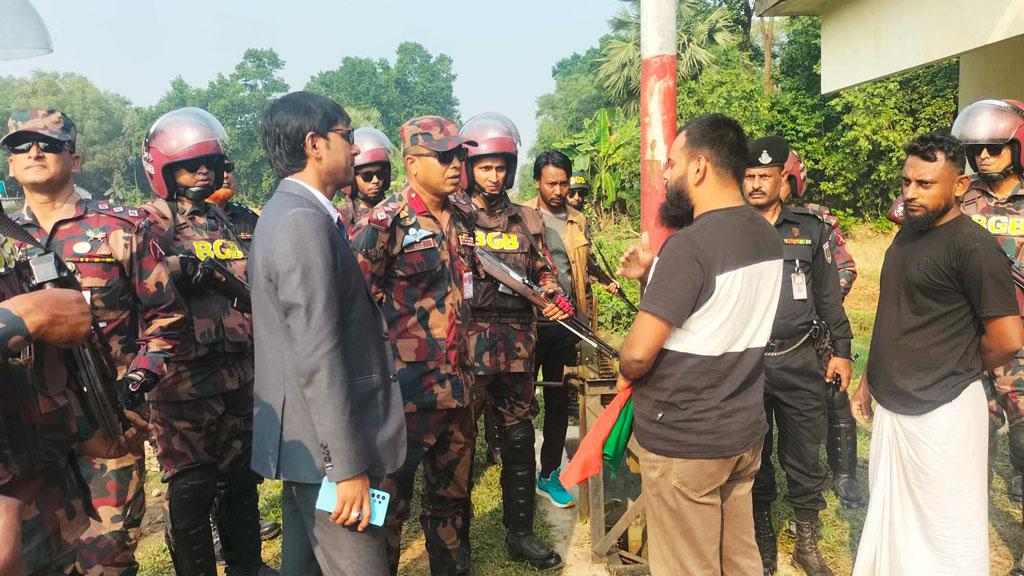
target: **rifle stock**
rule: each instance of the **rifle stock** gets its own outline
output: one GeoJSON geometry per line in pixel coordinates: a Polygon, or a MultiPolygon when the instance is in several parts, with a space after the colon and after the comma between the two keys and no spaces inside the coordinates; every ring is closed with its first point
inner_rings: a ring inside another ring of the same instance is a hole
{"type": "MultiPolygon", "coordinates": [[[[513,269],[492,254],[478,247],[475,252],[478,261],[484,271],[497,281],[526,299],[542,310],[552,303],[544,294],[542,289],[529,280],[526,276],[513,269]]],[[[586,342],[611,359],[618,359],[618,354],[615,349],[595,335],[588,325],[575,316],[571,316],[568,320],[558,322],[582,340],[586,342]]]]}

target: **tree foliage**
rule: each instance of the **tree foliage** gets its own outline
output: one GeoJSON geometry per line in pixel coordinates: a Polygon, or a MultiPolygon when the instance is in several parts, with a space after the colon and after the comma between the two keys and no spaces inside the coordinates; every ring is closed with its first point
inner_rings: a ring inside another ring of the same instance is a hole
{"type": "Polygon", "coordinates": [[[78,132],[77,151],[82,157],[82,170],[75,178],[77,184],[93,193],[104,193],[113,187],[122,189],[132,187],[131,162],[138,149],[130,137],[134,130],[134,119],[129,101],[122,96],[100,90],[84,76],[72,73],[36,72],[27,78],[0,77],[0,118],[6,133],[6,120],[13,111],[29,108],[57,109],[66,113],[76,125],[78,132]]]}
{"type": "Polygon", "coordinates": [[[374,60],[360,57],[345,57],[338,68],[316,74],[307,84],[305,89],[331,98],[346,107],[371,107],[379,112],[385,133],[392,139],[396,139],[399,126],[410,118],[427,114],[437,114],[458,120],[458,101],[454,95],[453,83],[456,77],[452,70],[453,60],[443,53],[433,57],[420,43],[403,42],[397,48],[395,61],[393,65],[385,59],[374,60]]]}
{"type": "MultiPolygon", "coordinates": [[[[734,38],[749,38],[750,0],[679,0],[680,23],[716,14],[714,30],[720,29],[727,41],[710,43],[700,59],[684,57],[681,62],[697,62],[693,73],[678,75],[677,113],[679,125],[698,115],[717,111],[739,119],[751,138],[772,134],[784,136],[808,165],[810,188],[806,200],[825,204],[845,215],[874,219],[885,212],[898,190],[904,143],[922,132],[949,128],[957,110],[958,63],[954,59],[824,96],[820,94],[820,20],[810,17],[780,19],[773,53],[775,68],[774,90],[764,93],[762,47],[748,41],[732,42],[734,38]]],[[[629,53],[632,37],[638,34],[635,3],[631,2],[610,24],[608,33],[591,51],[566,57],[554,67],[556,90],[538,99],[538,149],[556,143],[577,155],[576,167],[589,170],[593,179],[596,175],[592,151],[581,150],[581,142],[595,142],[594,128],[605,113],[615,126],[637,116],[638,53],[629,53]],[[613,49],[623,53],[610,58],[613,49]],[[624,102],[618,92],[629,95],[624,102]]],[[[612,209],[636,217],[639,211],[639,137],[623,148],[613,171],[618,183],[612,209]]],[[[711,39],[705,28],[696,32],[698,38],[711,39]]],[[[693,26],[683,25],[687,34],[695,35],[693,26]]],[[[687,48],[680,42],[680,55],[687,48]]]]}
{"type": "MultiPolygon", "coordinates": [[[[701,0],[677,0],[677,32],[676,37],[677,59],[677,74],[680,81],[693,78],[715,64],[715,48],[735,45],[740,37],[733,26],[734,20],[733,14],[725,8],[711,6],[701,0]]],[[[622,0],[626,5],[609,22],[611,34],[602,41],[600,50],[601,54],[598,76],[605,88],[609,91],[617,106],[635,110],[639,108],[640,79],[640,0],[622,0]]]]}

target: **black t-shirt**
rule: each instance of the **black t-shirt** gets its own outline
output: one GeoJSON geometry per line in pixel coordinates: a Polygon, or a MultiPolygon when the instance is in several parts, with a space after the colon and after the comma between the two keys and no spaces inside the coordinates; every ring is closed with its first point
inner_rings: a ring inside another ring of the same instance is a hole
{"type": "Polygon", "coordinates": [[[762,439],[767,429],[763,403],[764,369],[763,352],[771,334],[782,282],[782,247],[776,230],[748,205],[706,212],[696,219],[693,224],[673,234],[665,243],[651,271],[650,280],[639,307],[675,326],[649,373],[635,383],[634,397],[635,416],[634,428],[639,444],[653,453],[676,458],[729,458],[745,451],[762,439]]]}
{"type": "Polygon", "coordinates": [[[980,339],[983,332],[982,319],[1019,314],[1007,258],[991,235],[966,216],[961,215],[943,225],[924,232],[903,228],[886,252],[881,274],[880,294],[867,369],[871,393],[883,407],[896,413],[914,415],[929,412],[953,400],[982,373],[980,339]]]}

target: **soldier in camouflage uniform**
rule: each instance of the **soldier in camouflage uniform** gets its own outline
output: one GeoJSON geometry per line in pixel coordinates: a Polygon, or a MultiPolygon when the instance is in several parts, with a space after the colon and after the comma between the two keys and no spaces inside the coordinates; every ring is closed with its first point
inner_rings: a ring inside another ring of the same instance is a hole
{"type": "Polygon", "coordinates": [[[373,127],[362,127],[355,130],[353,135],[354,141],[360,152],[353,160],[355,176],[353,183],[347,190],[338,207],[343,222],[350,234],[359,220],[368,210],[383,201],[391,185],[392,169],[390,157],[395,150],[386,135],[373,127]]]}
{"type": "MultiPolygon", "coordinates": [[[[1018,263],[1024,262],[1024,202],[1022,142],[1024,138],[1024,103],[1012,100],[981,100],[963,108],[955,122],[951,133],[965,144],[969,164],[976,173],[970,187],[961,200],[961,210],[994,236],[1007,255],[1018,263]]],[[[1010,497],[1019,500],[1021,492],[1021,474],[1024,469],[1024,350],[1008,364],[992,372],[987,379],[990,411],[990,476],[996,448],[995,432],[1005,424],[1009,425],[1008,436],[1009,453],[1014,472],[1010,487],[1010,497]]],[[[1014,576],[1024,576],[1024,557],[1010,574],[1014,576]]]]}
{"type": "Polygon", "coordinates": [[[0,449],[0,497],[17,501],[21,512],[19,530],[3,530],[4,541],[16,541],[20,534],[20,571],[15,567],[13,573],[44,576],[71,573],[74,569],[76,543],[89,527],[93,512],[87,488],[73,463],[75,444],[83,453],[113,459],[126,453],[126,443],[112,441],[94,429],[77,396],[71,391],[79,385],[75,374],[67,368],[63,353],[56,347],[81,344],[90,330],[92,319],[88,305],[79,292],[60,289],[24,293],[23,279],[15,271],[15,263],[21,256],[12,240],[0,235],[0,449]]]}
{"type": "MultiPolygon", "coordinates": [[[[857,458],[857,425],[850,408],[848,391],[832,390],[827,403],[828,433],[826,437],[826,452],[829,465],[833,473],[833,488],[842,506],[852,509],[860,508],[864,504],[856,474],[857,458]]],[[[841,298],[848,296],[857,275],[856,264],[847,246],[846,238],[839,226],[839,219],[831,213],[828,207],[808,202],[803,206],[829,225],[831,230],[829,242],[832,247],[832,255],[838,272],[841,298]]],[[[782,185],[781,199],[785,204],[791,197],[802,198],[806,191],[806,168],[798,155],[792,149],[783,170],[789,175],[782,185]]]]}
{"type": "Polygon", "coordinates": [[[254,366],[252,352],[251,318],[234,299],[219,291],[202,262],[209,258],[238,279],[245,279],[247,256],[225,215],[205,199],[222,185],[225,132],[213,115],[196,108],[185,108],[166,113],[153,124],[143,146],[142,163],[157,198],[143,206],[153,223],[152,228],[167,259],[175,286],[183,293],[193,325],[194,353],[175,365],[149,397],[157,454],[163,481],[168,483],[166,537],[178,575],[212,575],[216,571],[209,515],[214,513],[229,575],[273,572],[261,562],[257,486],[262,480],[249,467],[252,433],[254,366]]]}
{"type": "Polygon", "coordinates": [[[406,122],[400,128],[405,166],[409,177],[406,187],[365,214],[357,224],[352,244],[367,282],[387,321],[406,413],[408,455],[402,467],[384,480],[381,488],[392,495],[386,522],[388,563],[392,574],[397,574],[403,524],[409,517],[416,470],[423,465],[422,524],[432,575],[468,575],[470,567],[470,472],[475,438],[468,397],[472,376],[467,347],[469,304],[474,282],[474,233],[472,208],[460,185],[466,145],[453,122],[437,116],[422,116],[406,122]]]}
{"type": "MultiPolygon", "coordinates": [[[[55,110],[26,110],[12,114],[5,141],[13,148],[29,148],[10,156],[10,174],[23,185],[26,207],[13,218],[36,239],[73,268],[109,344],[121,379],[129,375],[143,385],[137,400],[166,373],[165,362],[176,352],[188,352],[179,343],[188,327],[183,300],[172,285],[160,250],[139,211],[112,205],[108,202],[82,199],[75,191],[72,174],[81,162],[75,151],[76,127],[70,118],[55,110]],[[54,169],[45,174],[37,168],[48,159],[35,140],[64,142],[66,162],[53,162],[54,169]]],[[[84,574],[134,574],[139,569],[134,554],[140,534],[145,505],[145,453],[140,444],[137,451],[110,461],[82,455],[77,462],[92,492],[93,504],[101,520],[93,522],[78,549],[78,570],[84,574]]]]}
{"type": "MultiPolygon", "coordinates": [[[[242,203],[230,201],[236,191],[237,183],[234,163],[227,159],[224,164],[224,180],[220,188],[213,192],[207,199],[207,203],[214,205],[222,211],[231,225],[243,250],[247,255],[250,251],[253,237],[259,216],[257,211],[242,203]]],[[[277,522],[260,518],[260,533],[262,541],[273,539],[281,534],[281,525],[277,522]]],[[[219,561],[223,560],[219,536],[214,524],[214,541],[216,556],[219,561]]]]}
{"type": "MultiPolygon", "coordinates": [[[[474,376],[470,395],[474,422],[479,419],[487,404],[496,416],[502,465],[501,474],[504,525],[507,531],[506,543],[511,559],[525,561],[536,569],[554,569],[562,564],[562,558],[535,535],[533,525],[535,501],[534,479],[536,474],[533,419],[538,409],[534,394],[533,359],[536,337],[535,312],[531,303],[488,276],[476,281],[471,300],[471,319],[468,344],[474,376]]],[[[545,224],[538,211],[511,203],[506,192],[514,181],[520,136],[517,129],[509,119],[497,113],[485,113],[469,119],[459,132],[463,138],[478,144],[469,150],[465,173],[469,191],[476,213],[475,244],[522,273],[553,297],[562,294],[544,244],[545,224]]],[[[552,303],[546,312],[553,318],[563,319],[569,316],[552,303]]]]}

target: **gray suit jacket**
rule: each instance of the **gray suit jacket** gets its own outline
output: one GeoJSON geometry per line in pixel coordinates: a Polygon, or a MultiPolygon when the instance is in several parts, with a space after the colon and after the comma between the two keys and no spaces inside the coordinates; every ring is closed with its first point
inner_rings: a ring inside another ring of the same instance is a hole
{"type": "Polygon", "coordinates": [[[262,212],[255,231],[248,271],[252,295],[256,363],[252,458],[252,469],[264,477],[304,483],[320,483],[325,475],[334,483],[365,472],[376,478],[396,470],[406,457],[405,424],[400,388],[394,378],[390,346],[383,317],[369,293],[360,269],[348,242],[320,204],[300,184],[283,180],[262,212]]]}

